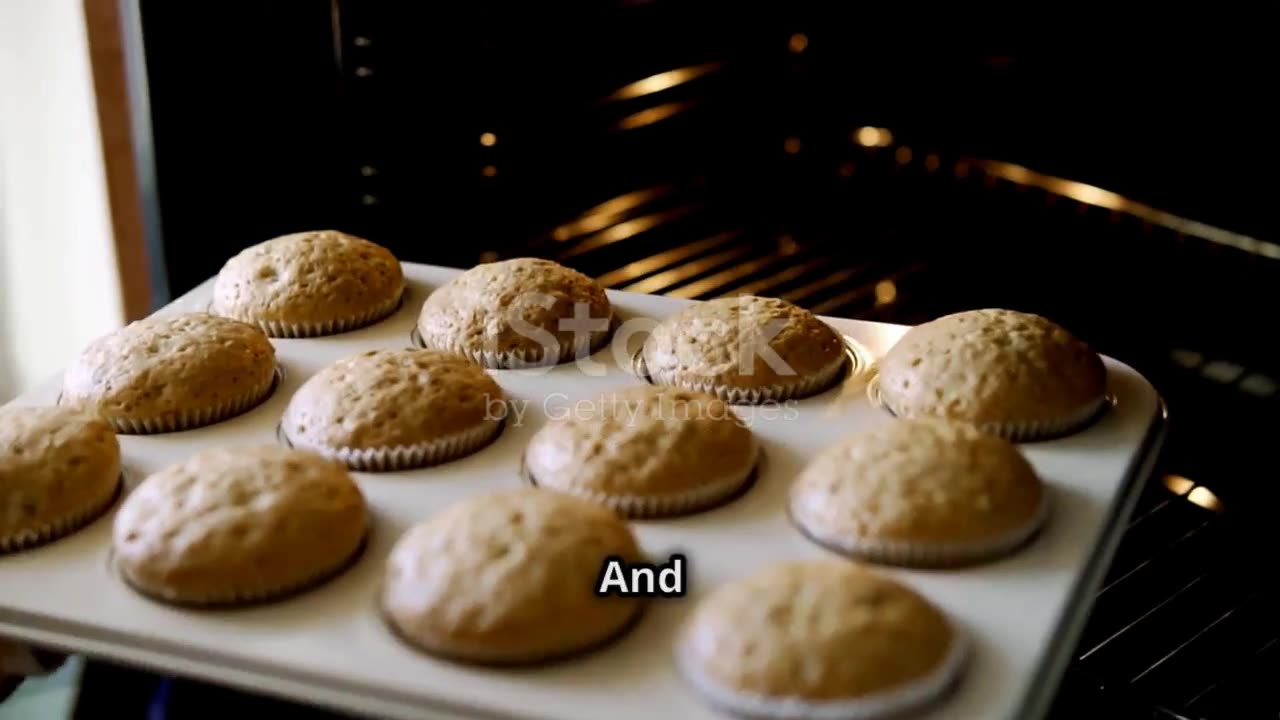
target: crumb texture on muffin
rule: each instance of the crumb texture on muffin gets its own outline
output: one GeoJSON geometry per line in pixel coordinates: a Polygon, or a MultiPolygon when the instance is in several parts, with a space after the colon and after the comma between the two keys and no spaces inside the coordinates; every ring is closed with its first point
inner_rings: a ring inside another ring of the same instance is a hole
{"type": "MultiPolygon", "coordinates": [[[[943,561],[949,553],[964,554],[971,545],[1001,544],[1007,536],[1012,544],[1023,538],[1041,519],[1047,492],[1032,466],[1011,442],[982,432],[970,424],[933,419],[893,421],[871,430],[856,433],[817,455],[796,478],[790,490],[790,515],[806,534],[825,545],[892,561],[895,548],[902,554],[923,556],[932,553],[943,561]]],[[[992,553],[1008,549],[992,545],[992,553]]]]}
{"type": "Polygon", "coordinates": [[[368,240],[333,230],[287,234],[246,248],[226,262],[215,281],[212,310],[217,314],[261,325],[273,335],[299,336],[354,328],[381,319],[392,312],[398,304],[405,285],[401,264],[389,250],[368,240]]]}
{"type": "Polygon", "coordinates": [[[275,350],[267,336],[257,326],[205,313],[191,313],[175,315],[159,315],[140,320],[92,341],[65,371],[61,402],[97,413],[110,420],[146,421],[187,416],[247,404],[263,399],[273,385],[276,366],[275,350]]]}
{"type": "Polygon", "coordinates": [[[808,311],[781,299],[750,296],[740,296],[699,302],[668,318],[656,327],[646,340],[642,350],[645,369],[652,379],[686,387],[700,385],[734,388],[754,388],[785,387],[830,380],[846,360],[845,347],[840,337],[830,326],[808,311]]]}
{"type": "Polygon", "coordinates": [[[576,403],[568,413],[547,423],[533,436],[525,455],[527,470],[539,486],[593,496],[636,501],[695,494],[705,486],[728,480],[740,485],[754,468],[758,448],[753,433],[727,403],[709,394],[672,388],[640,386],[605,393],[589,403],[576,403]]]}
{"type": "Polygon", "coordinates": [[[1054,423],[1096,410],[1106,397],[1107,373],[1101,358],[1084,343],[1050,320],[1037,315],[1002,309],[985,309],[951,314],[912,328],[890,349],[878,366],[878,389],[882,402],[899,417],[934,416],[980,423],[1054,423]]]}
{"type": "Polygon", "coordinates": [[[726,709],[759,717],[876,717],[902,711],[933,699],[956,673],[963,642],[945,615],[918,593],[893,580],[852,563],[840,561],[809,561],[778,564],[717,588],[699,602],[679,633],[677,653],[682,670],[695,689],[726,709]],[[832,714],[832,707],[845,707],[848,713],[832,714]]]}
{"type": "Polygon", "coordinates": [[[550,660],[591,648],[623,632],[642,607],[638,598],[596,597],[594,588],[607,558],[613,555],[631,563],[643,559],[632,530],[618,515],[601,506],[565,494],[535,489],[512,489],[481,494],[448,507],[409,530],[397,542],[387,561],[383,595],[383,612],[399,636],[424,651],[449,658],[486,663],[518,663],[550,660]]]}
{"type": "Polygon", "coordinates": [[[337,448],[385,448],[420,444],[496,422],[505,415],[504,394],[497,382],[480,367],[461,356],[442,351],[417,349],[399,350],[371,350],[336,362],[308,379],[292,398],[284,415],[284,430],[291,441],[298,445],[337,448]]]}
{"type": "Polygon", "coordinates": [[[546,259],[520,258],[478,265],[460,274],[431,293],[421,309],[417,327],[426,348],[460,351],[491,366],[513,362],[558,362],[596,350],[609,338],[613,310],[602,286],[586,275],[546,259]]]}
{"type": "Polygon", "coordinates": [[[120,484],[121,454],[118,440],[108,423],[98,417],[65,407],[8,405],[0,408],[0,549],[14,549],[62,535],[97,515],[114,497],[120,484]]]}
{"type": "Polygon", "coordinates": [[[142,593],[178,603],[208,604],[260,600],[297,590],[343,569],[361,547],[368,527],[368,511],[360,489],[343,466],[309,452],[273,446],[209,449],[147,477],[127,498],[116,515],[112,538],[115,562],[126,581],[142,593]]]}

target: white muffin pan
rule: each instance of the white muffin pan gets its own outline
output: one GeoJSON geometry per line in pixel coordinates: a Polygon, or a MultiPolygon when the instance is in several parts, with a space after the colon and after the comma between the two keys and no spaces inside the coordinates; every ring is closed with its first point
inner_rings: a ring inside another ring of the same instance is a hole
{"type": "MultiPolygon", "coordinates": [[[[375,604],[384,561],[392,544],[406,528],[451,503],[485,490],[521,486],[520,457],[529,438],[544,422],[609,389],[644,382],[631,373],[631,357],[644,335],[620,338],[594,356],[601,374],[567,364],[548,370],[491,370],[515,406],[501,437],[472,456],[434,468],[386,474],[355,473],[374,512],[374,532],[360,561],[328,584],[275,604],[231,610],[190,610],[165,606],[138,596],[112,574],[108,561],[112,512],[72,536],[33,550],[0,556],[0,636],[376,717],[571,720],[707,719],[720,717],[681,681],[671,658],[678,623],[709,589],[781,560],[832,557],[790,526],[784,507],[788,484],[809,458],[849,433],[895,420],[868,402],[866,367],[889,348],[906,327],[826,318],[849,342],[859,366],[841,385],[817,396],[770,408],[737,408],[762,441],[765,459],[754,487],[728,505],[690,517],[633,523],[646,550],[660,559],[681,551],[689,559],[687,597],[657,600],[629,634],[599,651],[557,664],[525,669],[486,669],[432,659],[405,646],[383,625],[375,604]]],[[[1163,437],[1163,404],[1152,386],[1133,369],[1107,358],[1114,407],[1091,427],[1066,438],[1020,446],[1051,488],[1052,510],[1047,526],[1031,544],[1004,560],[965,569],[929,571],[882,569],[917,589],[955,618],[973,640],[972,662],[957,689],[921,718],[1034,720],[1046,713],[1095,591],[1163,437]]],[[[237,418],[191,432],[120,437],[130,488],[154,471],[210,447],[277,443],[276,426],[289,398],[305,379],[331,362],[367,349],[408,347],[420,305],[429,292],[459,271],[405,263],[409,294],[398,312],[374,326],[332,337],[274,340],[285,375],[267,402],[237,418]]],[[[679,299],[609,292],[621,320],[664,318],[688,304],[679,299]]],[[[160,312],[203,311],[211,295],[210,280],[160,312]]],[[[22,404],[52,404],[61,376],[15,401],[22,404]]]]}

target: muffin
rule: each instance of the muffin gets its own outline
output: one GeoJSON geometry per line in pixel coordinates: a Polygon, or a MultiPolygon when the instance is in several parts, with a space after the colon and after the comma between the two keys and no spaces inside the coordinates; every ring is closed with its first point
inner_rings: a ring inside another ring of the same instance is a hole
{"type": "Polygon", "coordinates": [[[365,327],[390,316],[399,306],[406,285],[399,261],[385,248],[367,240],[333,230],[286,234],[247,248],[225,263],[214,283],[212,313],[256,324],[272,337],[295,338],[330,335],[365,327]]]}
{"type": "Polygon", "coordinates": [[[698,603],[678,634],[676,656],[682,674],[693,689],[712,706],[735,716],[764,720],[873,720],[899,716],[937,704],[958,680],[968,657],[968,641],[940,610],[908,587],[855,564],[840,561],[790,562],[769,567],[746,578],[716,588],[698,603]]]}
{"type": "Polygon", "coordinates": [[[640,353],[641,372],[654,384],[707,392],[733,404],[757,404],[810,396],[831,388],[848,363],[845,345],[837,333],[813,314],[782,299],[740,296],[711,300],[695,304],[660,323],[646,339],[640,353]]]}
{"type": "Polygon", "coordinates": [[[292,446],[312,450],[357,470],[402,470],[445,462],[470,454],[498,437],[508,410],[502,389],[483,369],[461,356],[434,350],[373,350],[336,362],[308,379],[291,399],[282,421],[283,434],[292,446]]]}
{"type": "Polygon", "coordinates": [[[593,403],[576,405],[573,413],[545,424],[531,439],[523,458],[529,479],[540,487],[565,492],[601,504],[632,518],[672,516],[704,510],[727,500],[747,487],[754,473],[759,449],[754,435],[725,402],[709,394],[676,389],[641,386],[603,394],[593,403]]]}
{"type": "Polygon", "coordinates": [[[342,572],[361,552],[370,525],[363,494],[343,466],[313,453],[274,446],[210,449],[147,477],[125,500],[115,518],[113,530],[113,563],[125,582],[141,594],[177,605],[223,605],[267,601],[304,591],[342,572]]]}
{"type": "Polygon", "coordinates": [[[604,345],[611,335],[612,308],[603,288],[591,278],[547,259],[521,258],[477,265],[435,290],[423,304],[416,328],[424,347],[458,352],[489,369],[549,366],[590,355],[604,345]]]}
{"type": "Polygon", "coordinates": [[[382,600],[385,619],[403,641],[429,654],[465,662],[491,664],[523,664],[556,660],[600,646],[623,634],[643,610],[641,598],[596,596],[595,586],[609,557],[633,563],[643,560],[636,540],[625,520],[606,508],[562,493],[526,488],[486,493],[450,506],[409,530],[395,545],[387,561],[382,600]]]}
{"type": "Polygon", "coordinates": [[[911,329],[891,348],[880,363],[874,390],[885,408],[900,418],[926,416],[973,422],[988,431],[1016,441],[1045,439],[1075,432],[1092,421],[1107,404],[1107,371],[1100,357],[1083,342],[1049,320],[1036,315],[1001,309],[986,309],[951,314],[911,329]]]}
{"type": "Polygon", "coordinates": [[[276,354],[270,340],[255,326],[206,313],[155,316],[138,321],[92,341],[65,372],[60,402],[102,415],[118,433],[137,434],[178,431],[216,423],[250,410],[265,401],[276,385],[276,354]]]}
{"type": "Polygon", "coordinates": [[[25,549],[69,535],[100,516],[111,504],[119,490],[121,482],[121,453],[116,435],[105,420],[70,408],[8,405],[0,408],[0,553],[25,549]]]}
{"type": "Polygon", "coordinates": [[[1048,493],[1035,471],[1013,443],[966,424],[929,418],[899,421],[853,435],[822,452],[797,477],[790,488],[789,511],[792,521],[807,537],[827,548],[858,559],[908,566],[951,566],[995,559],[1017,550],[1042,527],[1048,511],[1048,493]]]}

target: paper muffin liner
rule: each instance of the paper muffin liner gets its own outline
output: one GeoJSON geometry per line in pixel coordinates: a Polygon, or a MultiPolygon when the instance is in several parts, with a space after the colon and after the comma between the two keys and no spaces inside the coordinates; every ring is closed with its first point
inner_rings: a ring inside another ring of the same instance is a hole
{"type": "Polygon", "coordinates": [[[352,552],[335,564],[301,580],[272,587],[254,588],[228,588],[222,592],[202,594],[186,594],[178,592],[165,592],[140,586],[130,578],[127,571],[117,562],[113,552],[108,557],[109,565],[125,584],[133,591],[144,597],[163,604],[196,609],[233,607],[263,604],[285,600],[312,591],[344,574],[360,560],[369,544],[372,531],[372,519],[368,528],[352,552]]]}
{"type": "Polygon", "coordinates": [[[523,478],[532,485],[572,495],[609,508],[629,519],[654,519],[689,515],[719,507],[745,493],[755,481],[762,454],[757,443],[753,451],[752,460],[745,469],[730,473],[685,492],[649,495],[619,495],[579,488],[561,487],[540,482],[533,476],[526,463],[522,459],[521,470],[523,478]]]}
{"type": "Polygon", "coordinates": [[[363,328],[385,319],[400,309],[408,290],[403,285],[401,289],[392,299],[382,302],[363,313],[355,315],[311,323],[294,323],[227,314],[215,310],[212,300],[208,306],[208,311],[255,325],[270,337],[284,339],[299,339],[334,335],[363,328]]]}
{"type": "Polygon", "coordinates": [[[453,640],[442,640],[429,644],[409,637],[390,616],[382,601],[384,592],[379,588],[376,612],[391,635],[407,647],[429,656],[455,663],[488,667],[523,667],[563,662],[584,657],[608,648],[630,634],[643,621],[650,603],[646,598],[627,598],[635,604],[635,609],[627,620],[609,632],[582,644],[540,654],[526,654],[500,650],[482,642],[453,640]]]}
{"type": "Polygon", "coordinates": [[[807,527],[789,511],[790,520],[800,533],[817,545],[848,558],[879,564],[911,568],[941,568],[971,565],[1003,558],[1020,549],[1042,530],[1050,514],[1051,503],[1049,489],[1045,488],[1035,511],[1025,522],[988,538],[945,543],[843,536],[820,536],[807,527]]]}
{"type": "MultiPolygon", "coordinates": [[[[155,434],[190,430],[215,424],[243,414],[263,404],[283,382],[283,368],[277,364],[268,383],[244,395],[213,406],[184,411],[180,413],[153,418],[131,418],[109,415],[102,416],[117,433],[129,435],[155,434]]],[[[63,402],[60,394],[58,402],[63,402]]]]}
{"type": "MultiPolygon", "coordinates": [[[[1031,442],[1051,440],[1068,436],[1083,430],[1099,420],[1114,404],[1114,397],[1107,393],[1100,397],[1061,417],[1048,420],[971,423],[985,433],[998,436],[1013,442],[1031,442]]],[[[883,409],[894,417],[904,417],[886,403],[880,392],[878,374],[867,383],[868,398],[872,404],[883,409]]]]}
{"type": "Polygon", "coordinates": [[[768,696],[725,687],[703,673],[697,665],[678,650],[676,654],[677,665],[684,679],[709,703],[725,713],[750,720],[884,720],[895,719],[930,708],[944,699],[960,681],[971,655],[971,642],[967,635],[952,622],[952,641],[944,658],[934,670],[926,675],[910,682],[855,698],[823,700],[815,700],[798,696],[768,696]]]}
{"type": "MultiPolygon", "coordinates": [[[[479,349],[460,343],[456,343],[445,348],[450,352],[464,356],[473,362],[487,369],[515,370],[553,367],[595,354],[611,341],[619,323],[617,315],[611,315],[608,330],[595,337],[584,355],[580,355],[576,344],[561,345],[557,354],[549,356],[544,347],[529,349],[518,349],[502,352],[479,349]]],[[[416,324],[410,334],[412,347],[423,349],[428,348],[416,324]]]]}
{"type": "Polygon", "coordinates": [[[38,528],[24,530],[12,535],[0,536],[0,555],[31,549],[71,535],[87,526],[104,515],[115,503],[122,493],[125,486],[125,473],[121,471],[111,491],[102,498],[96,498],[86,506],[38,528]]]}
{"type": "Polygon", "coordinates": [[[504,419],[486,419],[478,426],[418,444],[389,447],[359,448],[330,446],[316,443],[302,443],[291,438],[282,426],[278,432],[287,445],[313,451],[344,464],[351,470],[371,472],[386,472],[407,470],[437,465],[472,454],[493,441],[501,434],[505,425],[504,419]]]}
{"type": "Polygon", "coordinates": [[[673,372],[666,371],[650,372],[643,359],[643,349],[633,358],[633,368],[639,376],[648,380],[651,384],[709,393],[732,405],[760,405],[810,397],[829,390],[839,381],[842,374],[851,371],[853,362],[848,353],[842,352],[837,360],[813,375],[799,378],[792,382],[752,388],[748,388],[717,384],[711,381],[687,376],[677,371],[673,372]]]}

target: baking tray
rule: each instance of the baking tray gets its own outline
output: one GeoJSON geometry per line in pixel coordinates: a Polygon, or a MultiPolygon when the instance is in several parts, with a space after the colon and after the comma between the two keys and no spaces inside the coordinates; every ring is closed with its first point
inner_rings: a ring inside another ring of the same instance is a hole
{"type": "MultiPolygon", "coordinates": [[[[0,558],[0,635],[374,717],[575,720],[719,717],[689,690],[673,669],[671,645],[678,623],[708,589],[779,560],[830,557],[789,526],[783,506],[789,481],[814,454],[851,432],[894,420],[867,400],[867,368],[905,331],[903,326],[825,318],[846,337],[858,367],[839,388],[780,408],[738,408],[761,439],[765,457],[757,482],[743,497],[717,510],[685,518],[634,523],[641,542],[652,555],[687,554],[689,587],[685,598],[657,600],[635,629],[610,647],[575,660],[533,669],[483,669],[434,660],[400,644],[378,619],[376,596],[384,559],[396,538],[412,524],[456,500],[490,489],[521,485],[520,454],[531,435],[547,418],[613,387],[636,384],[629,359],[643,335],[592,356],[605,370],[599,376],[569,364],[542,371],[492,371],[517,409],[498,440],[475,455],[435,468],[388,474],[356,473],[375,515],[375,527],[367,551],[347,573],[312,592],[268,606],[218,611],[176,609],[145,600],[125,587],[108,569],[111,515],[52,545],[0,558]]],[[[1003,561],[956,571],[885,570],[917,588],[952,615],[974,639],[974,659],[957,691],[923,718],[1035,719],[1046,713],[1095,591],[1164,435],[1164,407],[1154,388],[1132,368],[1106,357],[1114,406],[1095,425],[1072,437],[1021,446],[1050,487],[1054,513],[1034,543],[1003,561]]],[[[406,348],[424,297],[459,270],[405,263],[408,292],[400,311],[376,326],[327,338],[274,340],[284,376],[272,398],[247,414],[211,427],[166,435],[120,437],[130,488],[150,473],[208,447],[277,442],[277,423],[291,394],[311,375],[335,360],[372,348],[406,348]]],[[[610,291],[610,298],[627,328],[671,315],[690,301],[610,291]]],[[[202,311],[210,301],[211,280],[158,312],[202,311]]],[[[15,401],[24,404],[54,403],[60,377],[15,401]]]]}

